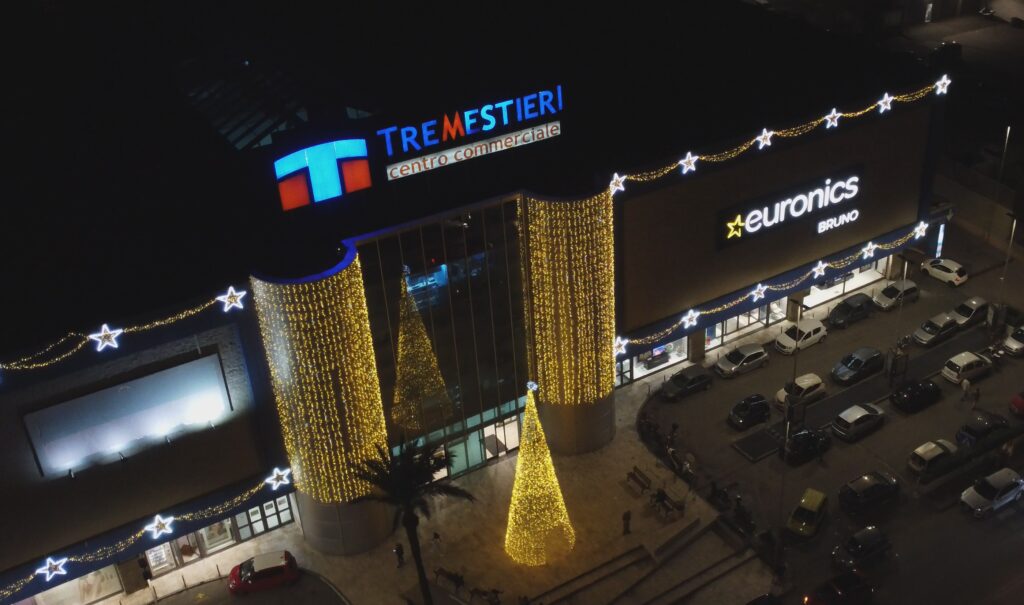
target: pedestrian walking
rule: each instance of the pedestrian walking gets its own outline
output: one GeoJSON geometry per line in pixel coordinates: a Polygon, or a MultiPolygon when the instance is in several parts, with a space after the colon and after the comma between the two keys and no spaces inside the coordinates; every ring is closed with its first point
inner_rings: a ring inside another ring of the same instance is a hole
{"type": "Polygon", "coordinates": [[[404,549],[401,543],[396,543],[394,550],[397,560],[397,568],[401,568],[404,563],[404,549]]]}
{"type": "Polygon", "coordinates": [[[441,537],[438,532],[434,532],[431,541],[433,554],[437,557],[443,556],[443,547],[441,537]]]}
{"type": "Polygon", "coordinates": [[[962,389],[962,393],[961,402],[967,401],[969,398],[969,393],[971,385],[969,379],[965,378],[961,381],[960,385],[962,389]]]}
{"type": "Polygon", "coordinates": [[[972,409],[977,406],[980,400],[980,387],[974,387],[972,395],[972,409]]]}
{"type": "Polygon", "coordinates": [[[669,438],[670,445],[674,447],[679,428],[678,423],[673,422],[670,429],[669,438]]]}
{"type": "Polygon", "coordinates": [[[623,535],[629,535],[631,532],[630,526],[631,518],[631,510],[627,510],[622,514],[623,535]]]}

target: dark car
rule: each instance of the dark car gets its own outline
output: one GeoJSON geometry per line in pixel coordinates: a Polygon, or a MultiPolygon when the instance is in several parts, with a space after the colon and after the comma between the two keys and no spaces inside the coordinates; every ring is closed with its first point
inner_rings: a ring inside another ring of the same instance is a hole
{"type": "Polygon", "coordinates": [[[828,450],[831,444],[830,436],[823,431],[804,428],[791,435],[788,447],[780,448],[779,454],[787,463],[795,465],[802,464],[821,455],[828,450]]]}
{"type": "Polygon", "coordinates": [[[889,399],[893,406],[905,413],[915,413],[937,402],[942,396],[941,388],[930,380],[926,379],[904,385],[891,394],[889,399]]]}
{"type": "Polygon", "coordinates": [[[849,571],[834,577],[818,587],[809,594],[805,595],[802,604],[809,605],[854,604],[868,603],[872,599],[874,588],[868,584],[862,574],[855,571],[849,571]]]}
{"type": "Polygon", "coordinates": [[[699,365],[695,365],[676,372],[670,379],[665,382],[661,389],[662,397],[669,401],[676,401],[695,392],[708,389],[711,384],[711,375],[699,365]]]}
{"type": "Polygon", "coordinates": [[[733,406],[728,418],[729,423],[737,429],[744,430],[751,426],[765,421],[769,419],[771,414],[769,403],[763,395],[759,394],[754,394],[745,398],[733,406]]]}
{"type": "Polygon", "coordinates": [[[841,359],[834,367],[831,372],[832,379],[842,385],[849,385],[864,379],[882,370],[884,366],[884,358],[881,352],[877,349],[869,347],[861,347],[841,359]]]}
{"type": "Polygon", "coordinates": [[[869,317],[874,309],[871,297],[863,293],[857,293],[845,299],[834,307],[830,312],[828,316],[829,324],[834,327],[841,328],[846,328],[851,324],[862,319],[869,317]]]}
{"type": "Polygon", "coordinates": [[[1007,427],[1008,423],[1007,419],[1001,415],[981,410],[975,410],[972,414],[971,418],[960,428],[956,434],[956,441],[958,445],[963,446],[970,447],[974,446],[976,442],[990,435],[996,431],[1007,427]]]}
{"type": "Polygon", "coordinates": [[[877,526],[868,526],[856,532],[844,543],[835,547],[832,553],[833,566],[841,570],[851,570],[857,568],[862,568],[883,558],[891,548],[891,544],[882,531],[877,526]]]}
{"type": "Polygon", "coordinates": [[[863,512],[875,508],[883,503],[895,501],[899,494],[899,485],[895,476],[889,473],[881,471],[872,471],[847,483],[839,491],[839,501],[842,508],[852,513],[863,512]]]}

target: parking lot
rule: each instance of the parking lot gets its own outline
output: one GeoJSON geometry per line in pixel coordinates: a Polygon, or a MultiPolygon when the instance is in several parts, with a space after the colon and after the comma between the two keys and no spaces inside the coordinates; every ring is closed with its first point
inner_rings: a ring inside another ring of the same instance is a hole
{"type": "MultiPolygon", "coordinates": [[[[796,603],[804,591],[831,575],[829,552],[854,531],[872,522],[882,527],[893,543],[893,555],[870,574],[879,584],[878,603],[949,602],[1016,602],[1017,592],[1012,590],[1019,552],[1024,546],[1024,504],[1012,504],[989,519],[978,521],[968,517],[956,505],[958,493],[983,471],[922,487],[906,469],[907,456],[922,443],[939,438],[951,440],[970,413],[971,403],[961,401],[962,389],[938,376],[932,377],[944,394],[938,403],[914,415],[904,415],[884,400],[879,404],[887,417],[882,428],[854,444],[835,440],[824,458],[791,468],[774,455],[753,463],[733,447],[734,442],[766,426],[758,425],[741,434],[725,422],[732,404],[755,392],[770,398],[795,374],[816,373],[827,382],[829,397],[808,408],[808,425],[822,425],[850,405],[884,399],[890,391],[886,378],[880,375],[850,387],[839,387],[828,375],[837,361],[858,347],[871,346],[886,352],[900,335],[910,334],[925,320],[976,295],[995,302],[1000,296],[999,270],[976,276],[957,289],[916,273],[910,275],[922,289],[920,299],[898,311],[880,312],[843,330],[830,330],[826,340],[793,357],[779,354],[769,344],[789,323],[767,329],[749,339],[769,345],[769,366],[732,379],[715,378],[710,389],[673,403],[654,402],[646,407],[663,429],[678,422],[677,448],[695,455],[700,471],[743,495],[760,529],[782,525],[806,488],[812,487],[829,495],[827,519],[816,537],[789,545],[786,557],[789,578],[796,590],[788,596],[796,603]],[[881,515],[856,520],[840,510],[836,498],[841,485],[871,470],[888,470],[901,481],[901,500],[881,515]],[[973,576],[970,583],[959,582],[965,573],[973,576]]],[[[949,341],[930,349],[911,344],[909,378],[921,378],[938,372],[949,357],[964,350],[979,350],[991,341],[984,324],[956,333],[949,341]]],[[[1009,360],[987,377],[973,384],[981,390],[978,407],[1008,416],[1007,406],[1012,395],[1024,389],[1024,359],[1009,360]]],[[[838,299],[804,315],[822,319],[838,299]]],[[[711,352],[704,365],[710,365],[731,347],[711,352]]],[[[1019,308],[1024,302],[1011,297],[1021,289],[1013,286],[1009,302],[1019,308]]],[[[767,425],[780,423],[783,415],[775,410],[767,425]]],[[[1013,459],[1010,465],[1020,470],[1024,459],[1013,459]]],[[[879,281],[866,290],[871,293],[885,285],[879,281]]],[[[656,379],[665,380],[676,370],[669,370],[656,379]]],[[[1010,418],[1011,426],[1018,426],[1022,421],[1010,418]]]]}

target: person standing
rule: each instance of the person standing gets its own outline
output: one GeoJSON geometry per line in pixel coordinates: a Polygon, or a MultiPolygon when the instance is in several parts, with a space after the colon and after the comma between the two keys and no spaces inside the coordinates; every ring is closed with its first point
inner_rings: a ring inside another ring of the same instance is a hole
{"type": "Polygon", "coordinates": [[[438,532],[433,532],[432,540],[431,541],[433,553],[435,556],[439,558],[443,556],[443,547],[441,537],[438,532]]]}
{"type": "Polygon", "coordinates": [[[396,543],[394,550],[397,560],[397,568],[401,568],[404,563],[404,549],[401,543],[396,543]]]}
{"type": "Polygon", "coordinates": [[[622,514],[623,535],[629,535],[631,532],[630,526],[631,520],[631,510],[627,510],[622,514]]]}
{"type": "Polygon", "coordinates": [[[971,385],[969,379],[965,378],[961,381],[960,385],[962,389],[962,393],[961,402],[967,401],[969,398],[971,385]]]}
{"type": "Polygon", "coordinates": [[[977,406],[980,400],[980,388],[975,386],[971,397],[972,403],[972,410],[977,406]]]}

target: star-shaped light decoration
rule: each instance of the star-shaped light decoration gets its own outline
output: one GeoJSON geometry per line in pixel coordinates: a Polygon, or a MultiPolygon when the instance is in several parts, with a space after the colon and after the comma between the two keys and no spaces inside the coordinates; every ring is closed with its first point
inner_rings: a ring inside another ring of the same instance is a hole
{"type": "Polygon", "coordinates": [[[877,103],[879,107],[879,113],[883,113],[886,111],[891,110],[891,104],[894,99],[895,98],[885,92],[883,96],[877,103]]]}
{"type": "Polygon", "coordinates": [[[624,185],[626,178],[625,176],[621,176],[615,173],[609,185],[612,195],[620,191],[624,191],[624,185]]]}
{"type": "Polygon", "coordinates": [[[927,222],[921,221],[915,228],[913,233],[915,239],[919,239],[925,236],[928,226],[927,222]]]}
{"type": "Polygon", "coordinates": [[[693,156],[691,152],[688,151],[685,158],[681,159],[678,163],[682,169],[682,174],[686,175],[685,174],[691,171],[695,171],[696,167],[695,165],[700,156],[693,156]]]}
{"type": "Polygon", "coordinates": [[[288,468],[282,470],[275,467],[270,476],[263,481],[268,484],[275,490],[282,485],[286,485],[290,484],[289,477],[292,469],[288,468]]]}
{"type": "Polygon", "coordinates": [[[838,113],[836,108],[833,108],[830,113],[825,116],[826,124],[826,129],[834,128],[838,126],[838,121],[842,114],[838,113]]]}
{"type": "Polygon", "coordinates": [[[216,297],[216,300],[224,304],[223,311],[226,312],[233,308],[244,309],[241,299],[248,293],[245,291],[235,291],[234,287],[230,285],[226,294],[216,297]]]}
{"type": "Polygon", "coordinates": [[[49,582],[55,575],[66,575],[67,573],[63,566],[67,563],[68,559],[64,558],[56,560],[48,556],[47,558],[46,564],[35,571],[35,575],[46,575],[45,581],[49,582]]]}
{"type": "Polygon", "coordinates": [[[695,325],[701,313],[691,308],[682,318],[684,325],[684,329],[692,327],[695,325]]]}
{"type": "Polygon", "coordinates": [[[866,259],[869,258],[873,258],[875,250],[879,247],[875,244],[873,242],[869,242],[862,250],[862,258],[866,259]]]}
{"type": "Polygon", "coordinates": [[[173,516],[163,519],[159,514],[155,516],[153,523],[149,524],[144,527],[145,531],[153,532],[151,537],[155,539],[164,534],[169,534],[173,533],[172,524],[174,520],[173,516]]]}
{"type": "Polygon", "coordinates": [[[817,264],[813,269],[813,276],[815,279],[818,278],[823,277],[828,266],[824,262],[819,260],[817,264]]]}
{"type": "Polygon", "coordinates": [[[727,239],[730,239],[734,237],[742,237],[744,224],[742,220],[742,216],[738,214],[734,221],[727,223],[728,232],[727,239]]]}
{"type": "Polygon", "coordinates": [[[764,298],[768,287],[763,285],[759,283],[756,288],[752,290],[750,294],[755,302],[764,298]]]}
{"type": "Polygon", "coordinates": [[[537,391],[538,389],[538,384],[534,381],[528,381],[527,384],[527,388],[532,391],[537,391]]]}
{"type": "Polygon", "coordinates": [[[771,146],[771,137],[775,134],[774,131],[769,131],[765,128],[762,132],[756,139],[759,145],[758,149],[762,149],[767,146],[771,146]]]}
{"type": "Polygon", "coordinates": [[[101,351],[107,347],[118,348],[117,338],[123,333],[123,329],[117,329],[111,330],[107,324],[103,324],[100,332],[88,335],[88,338],[97,342],[96,351],[101,351]]]}
{"type": "Polygon", "coordinates": [[[942,95],[946,94],[951,81],[945,73],[935,84],[936,94],[938,95],[942,95]]]}
{"type": "Polygon", "coordinates": [[[614,353],[616,357],[622,355],[626,353],[626,348],[630,341],[628,339],[617,336],[614,343],[614,353]]]}

